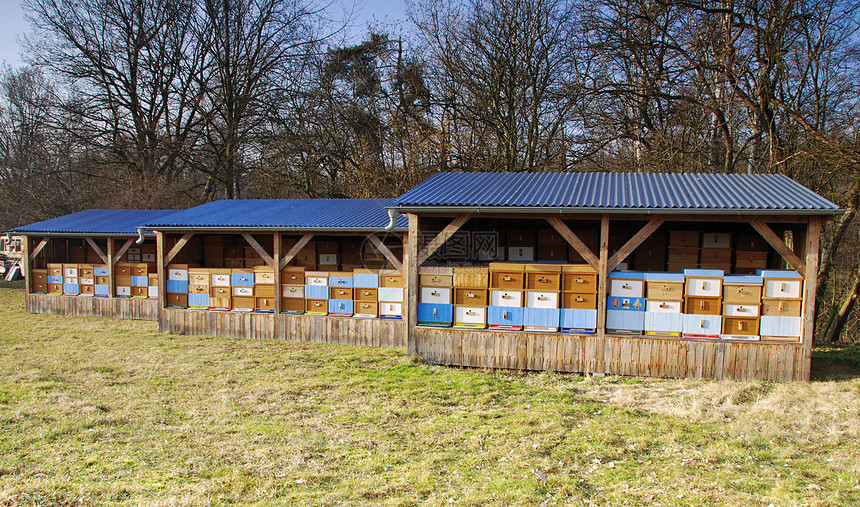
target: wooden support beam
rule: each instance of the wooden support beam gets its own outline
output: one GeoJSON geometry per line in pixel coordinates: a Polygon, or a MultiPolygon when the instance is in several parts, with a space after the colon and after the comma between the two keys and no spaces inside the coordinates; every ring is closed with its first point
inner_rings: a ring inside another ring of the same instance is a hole
{"type": "MultiPolygon", "coordinates": [[[[418,267],[421,263],[418,249],[419,227],[419,215],[407,212],[408,224],[408,234],[404,241],[403,275],[405,279],[404,316],[406,321],[403,327],[408,354],[418,354],[419,350],[416,338],[415,329],[417,325],[417,309],[419,288],[418,283],[418,267]]],[[[468,218],[468,217],[456,227],[459,228],[468,218]]]]}
{"type": "Polygon", "coordinates": [[[376,234],[369,234],[368,238],[373,244],[386,258],[390,262],[391,262],[395,269],[402,273],[403,269],[403,264],[377,236],[376,234]]]}
{"type": "MultiPolygon", "coordinates": [[[[115,285],[114,267],[116,262],[115,259],[118,258],[115,254],[115,247],[114,238],[109,237],[107,240],[108,251],[107,253],[108,257],[109,281],[109,298],[114,298],[116,294],[115,291],[116,283],[115,285]]],[[[159,287],[159,294],[161,290],[159,287]]]]}
{"type": "Polygon", "coordinates": [[[598,285],[597,342],[595,345],[595,356],[590,373],[604,373],[606,369],[603,359],[604,355],[606,328],[607,302],[609,263],[609,215],[601,215],[600,252],[598,274],[598,285]]]}
{"type": "MultiPolygon", "coordinates": [[[[26,296],[31,293],[32,285],[32,260],[30,252],[31,241],[30,237],[25,235],[22,256],[22,263],[23,275],[25,280],[25,306],[29,300],[26,296]]],[[[43,243],[47,243],[47,238],[43,238],[40,244],[42,248],[44,247],[43,243]]]]}
{"type": "Polygon", "coordinates": [[[559,217],[550,217],[546,219],[560,235],[581,255],[584,260],[596,270],[599,269],[599,259],[559,217]]]}
{"type": "Polygon", "coordinates": [[[802,308],[802,316],[801,347],[803,356],[801,362],[801,368],[795,380],[809,380],[811,363],[811,352],[814,335],[815,314],[820,242],[821,228],[821,217],[812,217],[807,227],[805,249],[806,259],[802,308]]]}
{"type": "Polygon", "coordinates": [[[272,258],[268,253],[255,239],[252,234],[243,231],[242,236],[249,244],[261,257],[263,259],[267,266],[271,267],[274,271],[275,267],[274,262],[272,258]]]}
{"type": "Polygon", "coordinates": [[[169,264],[182,249],[193,236],[195,233],[189,232],[184,234],[168,253],[163,258],[163,262],[165,266],[169,264]]]}
{"type": "Polygon", "coordinates": [[[642,229],[629,240],[609,259],[608,270],[611,271],[627,258],[628,256],[660,227],[665,220],[662,218],[652,218],[642,229]]]}
{"type": "Polygon", "coordinates": [[[135,239],[128,239],[123,245],[120,249],[115,255],[113,259],[114,266],[118,261],[127,251],[134,243],[135,239]]]}
{"type": "Polygon", "coordinates": [[[314,235],[310,233],[305,233],[299,240],[280,260],[278,266],[277,270],[281,270],[303,249],[314,236],[314,235]]]}
{"type": "Polygon", "coordinates": [[[274,309],[275,315],[281,314],[282,306],[282,290],[281,285],[282,281],[280,263],[281,258],[282,236],[282,232],[275,232],[273,235],[273,260],[275,292],[274,309]]]}
{"type": "Polygon", "coordinates": [[[108,264],[108,257],[100,248],[91,237],[85,237],[86,241],[99,257],[102,259],[103,263],[108,264]]]}
{"type": "MultiPolygon", "coordinates": [[[[457,217],[447,226],[417,254],[416,268],[422,264],[455,233],[471,218],[472,214],[464,214],[457,217]]],[[[410,236],[410,241],[417,241],[418,238],[410,236]]]]}
{"type": "MultiPolygon", "coordinates": [[[[35,259],[48,243],[50,238],[45,237],[40,241],[36,247],[35,247],[30,255],[30,261],[34,261],[35,259]]],[[[29,236],[25,236],[27,245],[29,246],[29,236]]]]}
{"type": "Polygon", "coordinates": [[[749,222],[769,244],[773,248],[777,251],[788,264],[801,275],[805,277],[805,267],[804,263],[785,243],[766,223],[758,219],[751,219],[749,222]]]}
{"type": "Polygon", "coordinates": [[[156,256],[158,280],[158,312],[159,330],[162,330],[162,321],[164,310],[167,305],[166,283],[167,279],[167,273],[165,257],[164,253],[165,249],[165,238],[164,233],[160,231],[156,231],[156,247],[157,251],[156,256]]]}

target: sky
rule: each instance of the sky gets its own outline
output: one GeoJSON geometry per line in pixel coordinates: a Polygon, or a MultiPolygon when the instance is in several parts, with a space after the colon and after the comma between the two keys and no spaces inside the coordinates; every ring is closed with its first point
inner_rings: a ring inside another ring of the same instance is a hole
{"type": "MultiPolygon", "coordinates": [[[[25,19],[20,0],[0,0],[0,55],[0,60],[13,67],[17,67],[22,65],[20,42],[21,35],[29,31],[29,26],[25,19]]],[[[386,26],[395,25],[406,20],[405,9],[405,0],[356,0],[356,16],[352,23],[359,32],[370,23],[378,22],[386,26]]],[[[351,4],[350,0],[342,0],[342,2],[351,4]]]]}

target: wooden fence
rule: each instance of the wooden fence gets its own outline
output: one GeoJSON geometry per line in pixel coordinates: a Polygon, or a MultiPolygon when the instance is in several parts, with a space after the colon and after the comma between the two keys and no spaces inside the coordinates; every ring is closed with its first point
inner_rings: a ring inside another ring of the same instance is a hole
{"type": "Polygon", "coordinates": [[[403,328],[404,321],[396,319],[361,319],[342,317],[309,316],[280,314],[225,312],[196,310],[163,309],[159,321],[159,331],[190,335],[205,335],[238,338],[263,339],[277,339],[293,341],[372,346],[381,347],[405,347],[403,328]]]}
{"type": "Polygon", "coordinates": [[[46,313],[77,316],[88,316],[158,321],[158,300],[154,299],[126,298],[106,298],[71,296],[37,294],[27,294],[26,299],[26,311],[33,313],[46,313]]]}
{"type": "Polygon", "coordinates": [[[669,338],[582,335],[551,333],[530,333],[481,330],[474,331],[418,327],[414,331],[418,354],[429,363],[447,365],[524,370],[546,370],[562,372],[600,373],[629,376],[650,376],[654,377],[782,381],[809,380],[809,359],[804,359],[803,348],[798,344],[728,342],[719,340],[693,340],[669,338]]]}

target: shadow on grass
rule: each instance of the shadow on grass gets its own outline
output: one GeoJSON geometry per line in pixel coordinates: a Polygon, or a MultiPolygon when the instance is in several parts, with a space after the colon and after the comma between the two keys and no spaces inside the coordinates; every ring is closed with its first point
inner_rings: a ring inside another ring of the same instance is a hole
{"type": "Polygon", "coordinates": [[[860,346],[856,345],[844,345],[846,346],[815,347],[812,352],[811,373],[811,381],[851,380],[860,378],[860,346]]]}
{"type": "Polygon", "coordinates": [[[0,279],[0,288],[13,289],[24,289],[25,285],[25,280],[19,280],[8,282],[4,280],[0,279]]]}

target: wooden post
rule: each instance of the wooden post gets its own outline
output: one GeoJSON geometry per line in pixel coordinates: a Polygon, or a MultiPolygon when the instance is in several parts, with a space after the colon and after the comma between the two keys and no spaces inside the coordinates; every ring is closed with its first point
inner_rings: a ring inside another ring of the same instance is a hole
{"type": "Polygon", "coordinates": [[[807,227],[805,249],[806,271],[804,279],[804,288],[802,306],[802,314],[803,318],[801,336],[802,357],[801,368],[797,375],[796,380],[809,380],[811,364],[811,352],[814,335],[815,313],[815,301],[819,261],[819,255],[821,224],[821,217],[811,217],[807,227]]]}
{"type": "Polygon", "coordinates": [[[418,282],[418,267],[420,263],[418,255],[419,219],[418,214],[407,213],[408,221],[408,234],[404,239],[403,273],[405,280],[404,315],[405,319],[404,326],[405,340],[408,354],[418,354],[418,349],[415,333],[417,322],[418,282]]]}
{"type": "MultiPolygon", "coordinates": [[[[609,256],[608,252],[609,238],[609,216],[604,214],[601,218],[600,249],[598,276],[598,314],[597,312],[598,339],[604,339],[606,330],[607,298],[609,256]]],[[[602,357],[603,352],[601,346],[597,356],[602,357]]]]}
{"type": "MultiPolygon", "coordinates": [[[[273,258],[274,276],[275,292],[274,309],[276,317],[280,314],[282,306],[281,279],[281,270],[280,266],[282,239],[282,232],[275,232],[273,239],[273,258]]],[[[276,325],[274,329],[278,329],[276,325]]]]}
{"type": "MultiPolygon", "coordinates": [[[[109,298],[114,298],[115,296],[116,287],[114,275],[114,268],[116,263],[115,258],[115,247],[114,238],[110,237],[107,240],[107,245],[108,253],[107,251],[109,275],[109,298]]],[[[159,287],[159,296],[161,293],[161,287],[159,287]]]]}
{"type": "Polygon", "coordinates": [[[30,237],[25,235],[24,238],[24,246],[22,254],[22,261],[24,273],[23,273],[25,280],[25,295],[29,295],[31,292],[31,285],[32,281],[31,276],[32,271],[30,255],[31,241],[30,237]]]}
{"type": "Polygon", "coordinates": [[[157,251],[156,255],[157,259],[158,289],[158,312],[159,328],[161,328],[162,311],[166,306],[167,299],[166,292],[166,282],[167,278],[166,267],[167,264],[165,256],[165,238],[164,233],[160,231],[156,231],[156,243],[157,251]]]}

